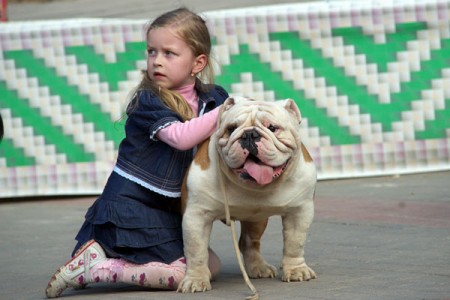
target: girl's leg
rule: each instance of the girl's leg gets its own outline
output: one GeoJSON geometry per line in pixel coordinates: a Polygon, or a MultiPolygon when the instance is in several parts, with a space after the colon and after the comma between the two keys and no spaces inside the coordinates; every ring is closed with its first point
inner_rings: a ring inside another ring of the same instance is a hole
{"type": "MultiPolygon", "coordinates": [[[[67,287],[80,288],[89,283],[101,282],[108,283],[115,283],[117,282],[153,288],[175,290],[185,275],[186,267],[186,262],[184,257],[175,261],[170,264],[166,264],[157,262],[152,262],[145,264],[134,264],[123,259],[107,258],[104,251],[98,243],[92,240],[83,245],[75,254],[73,258],[55,273],[48,284],[46,294],[48,298],[58,297],[67,287]]],[[[220,265],[220,260],[216,254],[209,248],[209,266],[213,278],[219,273],[220,265]]]]}
{"type": "MultiPolygon", "coordinates": [[[[172,290],[176,289],[179,283],[184,277],[186,269],[186,259],[183,257],[169,264],[155,262],[151,262],[144,264],[135,264],[122,259],[117,259],[109,258],[95,265],[90,271],[90,277],[92,282],[118,282],[158,289],[168,289],[172,290]]],[[[209,268],[213,278],[219,273],[221,263],[217,255],[209,248],[209,268]]]]}
{"type": "Polygon", "coordinates": [[[135,264],[122,259],[115,259],[111,258],[97,264],[90,270],[92,282],[119,282],[151,288],[175,290],[185,274],[186,268],[186,263],[184,258],[181,258],[169,264],[157,262],[152,262],[144,264],[135,264]]]}

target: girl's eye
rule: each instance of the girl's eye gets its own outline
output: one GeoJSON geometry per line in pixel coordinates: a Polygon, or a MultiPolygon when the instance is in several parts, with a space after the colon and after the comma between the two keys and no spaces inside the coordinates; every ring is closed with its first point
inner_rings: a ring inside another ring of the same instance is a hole
{"type": "Polygon", "coordinates": [[[147,52],[149,56],[154,56],[156,53],[157,52],[153,49],[148,49],[147,52]]]}
{"type": "Polygon", "coordinates": [[[165,55],[168,56],[174,55],[174,53],[170,51],[165,51],[165,55]]]}

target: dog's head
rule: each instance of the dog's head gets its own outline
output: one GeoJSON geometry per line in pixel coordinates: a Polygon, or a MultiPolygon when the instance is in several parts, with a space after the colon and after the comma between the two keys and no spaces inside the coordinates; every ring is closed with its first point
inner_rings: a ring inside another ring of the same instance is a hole
{"type": "Polygon", "coordinates": [[[220,167],[230,180],[239,184],[265,186],[276,180],[290,169],[291,165],[296,163],[301,145],[299,130],[299,125],[301,121],[301,113],[293,100],[289,99],[282,101],[271,102],[265,101],[257,101],[245,98],[236,97],[226,99],[219,116],[217,130],[212,137],[212,142],[216,142],[216,147],[222,162],[220,167]]]}

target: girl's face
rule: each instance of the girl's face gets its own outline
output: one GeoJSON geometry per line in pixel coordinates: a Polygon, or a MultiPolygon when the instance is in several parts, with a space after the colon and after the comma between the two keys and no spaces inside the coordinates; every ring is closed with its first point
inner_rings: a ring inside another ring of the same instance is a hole
{"type": "Polygon", "coordinates": [[[158,84],[158,85],[168,89],[176,89],[195,82],[195,77],[191,74],[197,74],[205,67],[207,59],[204,54],[195,57],[192,51],[186,43],[168,28],[163,27],[150,30],[147,37],[147,71],[150,79],[158,84]]]}

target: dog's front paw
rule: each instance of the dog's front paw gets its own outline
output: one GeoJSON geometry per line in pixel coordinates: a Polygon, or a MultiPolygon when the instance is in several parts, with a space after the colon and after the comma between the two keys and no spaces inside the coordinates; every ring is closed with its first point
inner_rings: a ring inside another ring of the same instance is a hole
{"type": "Polygon", "coordinates": [[[292,268],[288,268],[284,267],[283,272],[282,281],[288,282],[293,281],[309,281],[309,280],[317,278],[317,277],[314,271],[308,266],[304,263],[301,266],[292,268]]]}
{"type": "Polygon", "coordinates": [[[261,261],[261,263],[251,265],[248,269],[248,276],[251,278],[275,278],[277,275],[277,271],[275,267],[269,264],[264,261],[261,261]]]}
{"type": "Polygon", "coordinates": [[[207,276],[192,276],[186,275],[179,285],[176,292],[187,293],[204,292],[210,290],[211,290],[211,286],[209,277],[207,276]]]}

